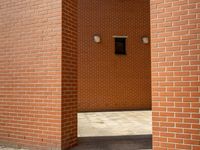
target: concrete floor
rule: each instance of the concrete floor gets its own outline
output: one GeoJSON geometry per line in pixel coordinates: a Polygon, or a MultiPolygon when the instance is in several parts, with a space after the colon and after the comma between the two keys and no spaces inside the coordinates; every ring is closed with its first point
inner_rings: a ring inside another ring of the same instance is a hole
{"type": "Polygon", "coordinates": [[[29,150],[27,149],[23,149],[17,148],[13,148],[5,146],[1,146],[0,144],[0,150],[29,150]]]}
{"type": "Polygon", "coordinates": [[[125,136],[107,137],[83,137],[79,138],[79,145],[69,150],[151,150],[152,148],[152,140],[151,135],[135,135],[133,136],[125,136]]]}
{"type": "MultiPolygon", "coordinates": [[[[72,150],[151,150],[152,146],[152,140],[151,135],[135,135],[133,136],[124,136],[106,137],[80,137],[79,140],[78,145],[73,148],[69,149],[72,150]]],[[[22,149],[12,148],[4,146],[0,146],[0,150],[28,150],[26,149],[22,149]]]]}
{"type": "Polygon", "coordinates": [[[77,146],[71,149],[72,150],[152,150],[152,136],[151,138],[152,128],[151,111],[120,111],[118,112],[104,112],[78,113],[78,131],[79,141],[77,146]]]}
{"type": "Polygon", "coordinates": [[[79,113],[78,116],[78,136],[81,137],[90,137],[109,136],[116,136],[137,135],[147,135],[152,134],[152,128],[151,111],[118,111],[116,112],[99,112],[83,113],[79,113]]]}

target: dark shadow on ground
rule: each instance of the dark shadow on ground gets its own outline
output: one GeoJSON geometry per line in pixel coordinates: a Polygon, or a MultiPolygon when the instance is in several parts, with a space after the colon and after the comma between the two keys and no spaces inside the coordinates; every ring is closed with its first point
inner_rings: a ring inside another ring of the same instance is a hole
{"type": "Polygon", "coordinates": [[[134,135],[132,136],[121,136],[103,137],[80,137],[79,139],[78,146],[75,147],[69,150],[151,150],[152,148],[152,135],[134,135]]]}

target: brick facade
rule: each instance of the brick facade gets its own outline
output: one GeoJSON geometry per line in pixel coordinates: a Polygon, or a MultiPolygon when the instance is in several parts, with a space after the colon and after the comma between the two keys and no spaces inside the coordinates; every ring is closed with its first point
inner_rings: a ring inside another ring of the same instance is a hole
{"type": "Polygon", "coordinates": [[[118,0],[79,0],[78,7],[78,51],[79,55],[78,62],[78,111],[101,111],[106,110],[151,109],[151,77],[150,44],[144,45],[141,40],[142,36],[146,36],[150,37],[150,5],[148,0],[130,0],[126,1],[118,0]],[[127,35],[128,37],[126,41],[127,51],[127,55],[121,56],[115,54],[115,50],[114,35],[127,35]],[[93,35],[98,34],[101,36],[101,43],[97,44],[93,42],[93,35]]]}
{"type": "Polygon", "coordinates": [[[77,3],[73,0],[69,1],[53,0],[29,0],[13,1],[1,0],[0,5],[0,81],[0,143],[20,147],[28,147],[34,149],[64,149],[76,144],[77,130],[76,126],[77,84],[77,60],[76,49],[77,33],[76,29],[77,15],[77,3]],[[70,14],[73,10],[73,15],[70,14]]]}
{"type": "Polygon", "coordinates": [[[196,150],[200,150],[200,87],[200,45],[200,0],[151,0],[151,15],[152,51],[152,89],[153,129],[153,149],[158,150],[181,149],[196,150]]]}
{"type": "MultiPolygon", "coordinates": [[[[36,149],[66,149],[76,144],[76,128],[77,124],[76,120],[77,88],[77,56],[76,47],[77,33],[76,29],[77,25],[77,3],[73,0],[28,0],[14,1],[0,0],[0,7],[0,87],[0,143],[16,145],[36,149]]],[[[199,132],[200,132],[199,122],[200,114],[199,84],[200,58],[199,36],[200,4],[199,0],[151,0],[151,10],[152,64],[152,89],[153,123],[153,150],[176,150],[180,149],[199,150],[200,146],[199,132]]]]}

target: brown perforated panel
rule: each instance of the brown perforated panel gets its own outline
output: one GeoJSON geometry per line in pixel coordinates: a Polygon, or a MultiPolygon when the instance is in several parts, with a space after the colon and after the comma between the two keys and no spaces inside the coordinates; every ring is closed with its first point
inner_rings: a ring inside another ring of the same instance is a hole
{"type": "Polygon", "coordinates": [[[144,45],[141,41],[141,36],[150,36],[150,8],[149,1],[145,0],[79,0],[78,18],[79,22],[78,31],[78,52],[79,56],[78,69],[79,70],[78,77],[78,100],[78,107],[79,111],[91,111],[114,110],[139,109],[151,109],[151,85],[150,50],[150,44],[144,45]],[[113,35],[127,35],[128,37],[126,43],[127,51],[127,55],[123,56],[115,55],[114,42],[113,35]],[[93,43],[93,34],[99,34],[102,40],[100,44],[93,43]]]}

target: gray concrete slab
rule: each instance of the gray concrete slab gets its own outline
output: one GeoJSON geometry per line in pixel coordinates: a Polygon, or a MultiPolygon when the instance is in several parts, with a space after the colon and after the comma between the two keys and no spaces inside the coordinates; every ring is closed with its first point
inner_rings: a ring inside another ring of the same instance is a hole
{"type": "Polygon", "coordinates": [[[29,150],[27,149],[15,148],[7,147],[9,146],[4,146],[0,145],[0,150],[29,150]]]}
{"type": "Polygon", "coordinates": [[[137,135],[141,135],[152,134],[152,119],[151,111],[116,111],[111,112],[96,112],[82,113],[78,113],[78,136],[81,137],[88,137],[107,136],[116,136],[137,135]]]}
{"type": "Polygon", "coordinates": [[[77,146],[69,150],[151,150],[152,148],[152,139],[151,135],[135,135],[131,136],[126,136],[108,137],[83,137],[79,138],[79,142],[77,146]]]}

